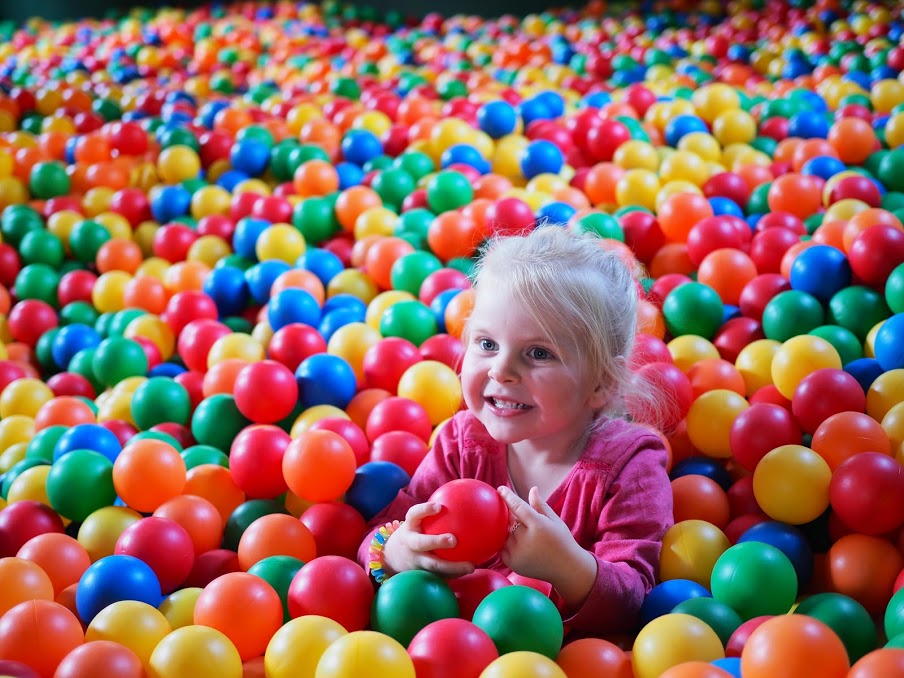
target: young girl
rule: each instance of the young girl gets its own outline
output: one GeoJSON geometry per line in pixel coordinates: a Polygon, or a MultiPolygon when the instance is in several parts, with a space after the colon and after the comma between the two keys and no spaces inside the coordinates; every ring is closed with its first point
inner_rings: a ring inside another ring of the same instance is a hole
{"type": "MultiPolygon", "coordinates": [[[[573,636],[592,636],[633,630],[645,595],[654,586],[663,535],[672,523],[672,497],[663,442],[654,432],[618,417],[632,380],[628,364],[635,333],[637,294],[635,280],[617,253],[604,249],[597,239],[573,235],[558,227],[544,227],[525,235],[496,240],[479,262],[475,282],[475,304],[463,337],[466,346],[461,375],[466,410],[458,413],[438,432],[433,448],[405,488],[370,524],[374,526],[405,518],[387,539],[381,554],[384,577],[410,569],[424,569],[449,577],[465,575],[478,566],[545,582],[573,636]],[[450,562],[435,557],[430,551],[455,545],[454,535],[426,535],[420,529],[422,520],[441,509],[427,500],[440,485],[457,478],[476,478],[497,487],[514,520],[503,551],[487,563],[450,562]]],[[[372,532],[361,546],[358,559],[367,566],[372,532]]]]}

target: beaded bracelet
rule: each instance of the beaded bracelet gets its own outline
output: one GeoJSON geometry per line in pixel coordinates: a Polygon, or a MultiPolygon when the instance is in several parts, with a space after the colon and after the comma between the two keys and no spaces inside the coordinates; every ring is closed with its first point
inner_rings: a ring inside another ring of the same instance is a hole
{"type": "Polygon", "coordinates": [[[386,524],[378,529],[375,533],[370,544],[368,555],[369,560],[368,565],[370,573],[378,584],[382,584],[385,580],[389,578],[385,571],[383,561],[385,544],[389,537],[399,528],[403,521],[396,520],[386,524]]]}

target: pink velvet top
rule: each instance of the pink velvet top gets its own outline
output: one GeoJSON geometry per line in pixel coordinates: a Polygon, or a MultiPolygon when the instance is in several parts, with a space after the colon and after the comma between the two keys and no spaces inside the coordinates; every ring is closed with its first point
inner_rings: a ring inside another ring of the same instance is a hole
{"type": "MultiPolygon", "coordinates": [[[[549,505],[570,528],[577,542],[596,556],[599,565],[596,580],[584,604],[577,610],[562,610],[569,639],[634,631],[644,597],[655,584],[663,535],[673,523],[672,493],[666,469],[667,454],[660,438],[648,429],[614,418],[590,438],[582,456],[558,488],[547,499],[549,505]]],[[[455,478],[475,478],[494,486],[512,486],[507,469],[506,446],[493,440],[478,419],[468,411],[461,411],[441,429],[434,445],[408,484],[387,507],[370,522],[371,528],[403,517],[412,505],[425,502],[436,488],[455,478]]],[[[510,575],[511,571],[498,556],[476,565],[510,575]]],[[[359,561],[365,565],[372,531],[359,548],[359,561]]],[[[562,602],[553,590],[550,597],[562,609],[562,602]]]]}

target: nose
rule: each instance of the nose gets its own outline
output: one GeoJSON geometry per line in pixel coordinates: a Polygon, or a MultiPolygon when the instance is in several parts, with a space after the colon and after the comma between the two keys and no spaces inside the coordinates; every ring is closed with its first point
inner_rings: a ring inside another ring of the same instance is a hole
{"type": "Polygon", "coordinates": [[[488,374],[490,378],[500,383],[509,383],[517,381],[518,377],[518,371],[513,357],[500,351],[493,359],[488,374]]]}

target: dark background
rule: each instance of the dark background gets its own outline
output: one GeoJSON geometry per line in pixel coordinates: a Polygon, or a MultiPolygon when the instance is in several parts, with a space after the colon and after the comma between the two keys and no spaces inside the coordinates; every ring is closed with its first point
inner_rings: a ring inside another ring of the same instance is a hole
{"type": "MultiPolygon", "coordinates": [[[[207,3],[202,0],[145,0],[141,1],[115,0],[0,0],[0,19],[20,23],[36,15],[49,20],[68,20],[92,17],[103,17],[112,11],[122,13],[132,7],[196,7],[207,3]]],[[[421,16],[432,11],[438,11],[444,14],[471,14],[490,17],[505,14],[521,15],[538,12],[551,7],[559,7],[570,4],[567,0],[442,0],[438,2],[429,0],[351,0],[350,4],[371,6],[381,11],[396,10],[406,15],[421,16]]],[[[231,3],[221,2],[225,6],[231,3]]]]}

